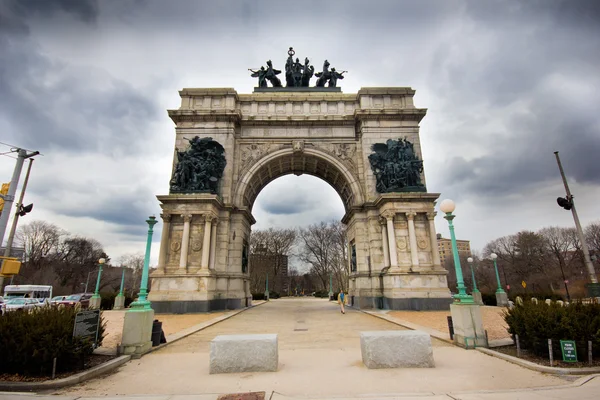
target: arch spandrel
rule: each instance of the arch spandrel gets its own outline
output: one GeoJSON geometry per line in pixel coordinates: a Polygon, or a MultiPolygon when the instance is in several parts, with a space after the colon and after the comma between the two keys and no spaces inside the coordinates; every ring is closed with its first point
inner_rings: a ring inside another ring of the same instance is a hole
{"type": "Polygon", "coordinates": [[[306,148],[301,151],[296,151],[292,148],[284,148],[264,156],[249,168],[246,172],[242,171],[235,192],[234,205],[239,208],[246,208],[251,211],[256,198],[262,189],[270,182],[282,176],[290,174],[308,174],[322,179],[333,187],[340,196],[344,205],[346,212],[353,206],[363,205],[365,197],[358,178],[346,165],[334,156],[322,150],[311,148],[306,148]]]}

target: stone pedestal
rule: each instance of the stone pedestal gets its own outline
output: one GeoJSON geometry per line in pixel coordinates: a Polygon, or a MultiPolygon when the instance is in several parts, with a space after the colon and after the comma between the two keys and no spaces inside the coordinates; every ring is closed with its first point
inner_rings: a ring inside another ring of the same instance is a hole
{"type": "Polygon", "coordinates": [[[88,308],[91,309],[100,309],[101,305],[101,297],[92,297],[90,299],[88,308]]]}
{"type": "Polygon", "coordinates": [[[472,296],[476,304],[481,305],[483,305],[482,296],[481,292],[477,291],[472,293],[472,296]]]}
{"type": "Polygon", "coordinates": [[[125,299],[126,298],[122,295],[117,295],[115,298],[113,309],[114,310],[120,310],[124,309],[125,299]]]}
{"type": "Polygon", "coordinates": [[[210,355],[209,374],[244,372],[276,372],[278,368],[278,339],[277,334],[250,334],[246,335],[221,335],[214,338],[210,344],[210,355]]]}
{"type": "Polygon", "coordinates": [[[496,292],[496,298],[497,306],[502,307],[506,307],[509,305],[508,300],[508,296],[506,292],[496,292]]]}
{"type": "Polygon", "coordinates": [[[122,340],[118,350],[120,354],[130,355],[141,355],[147,352],[152,346],[151,338],[152,332],[152,327],[154,319],[154,311],[150,309],[151,310],[128,310],[125,314],[125,318],[123,327],[122,340]]]}
{"type": "Polygon", "coordinates": [[[483,326],[481,311],[480,306],[478,305],[452,304],[450,307],[454,330],[454,343],[464,348],[487,347],[488,345],[483,326]]]}
{"type": "Polygon", "coordinates": [[[389,368],[433,368],[435,366],[430,335],[421,331],[408,330],[406,331],[383,331],[361,332],[360,336],[362,360],[366,367],[370,369],[389,368]]]}

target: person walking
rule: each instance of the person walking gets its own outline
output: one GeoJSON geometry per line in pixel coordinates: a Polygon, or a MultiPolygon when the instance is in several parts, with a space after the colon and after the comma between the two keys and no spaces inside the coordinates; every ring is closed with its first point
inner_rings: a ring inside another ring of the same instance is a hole
{"type": "Polygon", "coordinates": [[[345,314],[345,310],[344,305],[347,304],[346,297],[343,290],[338,294],[338,304],[340,304],[342,314],[345,314]]]}

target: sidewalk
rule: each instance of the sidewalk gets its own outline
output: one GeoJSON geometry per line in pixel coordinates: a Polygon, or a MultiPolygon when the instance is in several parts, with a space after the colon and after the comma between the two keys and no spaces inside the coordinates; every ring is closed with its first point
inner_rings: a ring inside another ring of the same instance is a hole
{"type": "MultiPolygon", "coordinates": [[[[493,391],[454,392],[446,393],[408,393],[396,394],[388,393],[363,395],[355,398],[352,393],[346,396],[324,397],[295,397],[271,391],[265,391],[265,399],[276,400],[413,400],[505,400],[509,399],[530,400],[563,399],[597,400],[600,392],[600,375],[581,378],[571,384],[546,388],[493,391]]],[[[108,400],[217,400],[220,395],[216,394],[159,395],[109,396],[98,397],[94,396],[68,396],[38,395],[18,393],[0,393],[0,400],[97,400],[101,399],[108,400]]]]}

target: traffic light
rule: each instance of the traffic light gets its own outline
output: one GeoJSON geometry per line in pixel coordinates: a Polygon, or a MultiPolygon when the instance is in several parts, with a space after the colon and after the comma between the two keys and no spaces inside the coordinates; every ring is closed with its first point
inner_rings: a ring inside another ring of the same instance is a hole
{"type": "Polygon", "coordinates": [[[21,205],[19,211],[19,216],[24,216],[28,213],[32,211],[33,205],[32,203],[26,206],[21,205]]]}
{"type": "Polygon", "coordinates": [[[573,205],[571,200],[566,198],[560,197],[558,197],[557,200],[558,205],[566,210],[571,210],[571,209],[573,205]]]}

